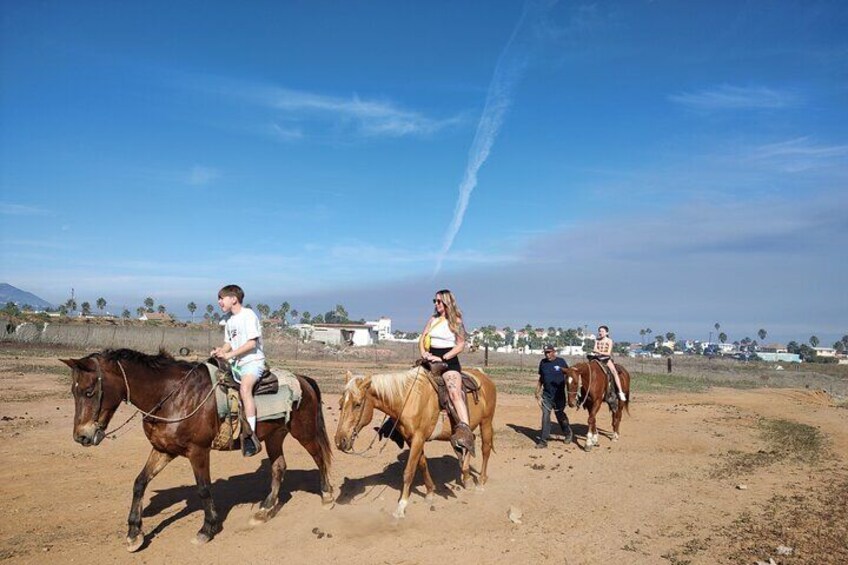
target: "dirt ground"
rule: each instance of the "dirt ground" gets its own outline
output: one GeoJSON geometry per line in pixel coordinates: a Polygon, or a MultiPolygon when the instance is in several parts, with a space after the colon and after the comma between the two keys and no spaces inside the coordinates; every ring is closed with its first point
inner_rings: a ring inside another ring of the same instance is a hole
{"type": "MultiPolygon", "coordinates": [[[[269,467],[265,460],[218,452],[212,454],[213,495],[224,521],[222,533],[204,547],[190,543],[203,520],[188,461],[176,460],[152,482],[145,496],[144,525],[148,540],[138,554],[128,554],[123,548],[132,484],[150,449],[138,423],[130,424],[128,432],[89,449],[72,442],[73,405],[69,393],[69,371],[49,353],[20,355],[0,349],[0,451],[4,463],[0,472],[0,559],[12,563],[79,562],[196,563],[332,563],[336,562],[404,564],[461,562],[606,563],[757,563],[848,563],[848,408],[825,393],[802,389],[753,389],[711,388],[703,392],[639,393],[637,373],[630,414],[624,417],[620,442],[604,437],[594,452],[583,452],[586,412],[569,410],[577,441],[567,445],[557,435],[546,450],[533,449],[541,412],[531,395],[500,394],[496,414],[495,452],[489,466],[490,479],[484,490],[457,488],[458,466],[446,443],[427,444],[431,473],[439,486],[435,503],[426,503],[420,477],[404,520],[391,517],[397,501],[406,454],[392,445],[379,444],[363,457],[336,452],[332,474],[338,502],[330,509],[321,506],[317,472],[309,455],[290,437],[286,443],[288,467],[279,514],[264,526],[250,527],[247,521],[268,489],[269,467]],[[510,508],[521,515],[520,524],[508,519],[510,508]],[[777,547],[791,548],[791,554],[781,555],[777,547]]],[[[326,394],[325,412],[331,437],[336,428],[338,394],[326,394]]],[[[119,424],[133,412],[122,406],[113,420],[119,424]]],[[[356,446],[363,450],[372,436],[367,427],[356,446]]],[[[599,418],[603,433],[610,428],[608,413],[599,418]]]]}

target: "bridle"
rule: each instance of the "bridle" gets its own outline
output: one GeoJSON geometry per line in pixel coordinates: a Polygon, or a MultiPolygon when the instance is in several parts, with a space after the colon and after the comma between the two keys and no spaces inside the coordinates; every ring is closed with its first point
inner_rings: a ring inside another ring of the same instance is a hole
{"type": "MultiPolygon", "coordinates": [[[[97,357],[91,357],[95,363],[97,379],[92,396],[96,395],[96,409],[93,417],[95,429],[105,436],[113,434],[129,423],[137,414],[141,413],[147,419],[168,423],[177,423],[189,419],[197,413],[214,393],[216,389],[221,383],[217,382],[212,386],[209,392],[203,399],[191,412],[184,416],[176,418],[165,418],[153,414],[160,409],[164,403],[183,387],[188,378],[201,363],[196,363],[183,377],[178,385],[167,394],[148,412],[136,407],[136,411],[123,423],[109,432],[104,432],[105,426],[100,420],[100,414],[102,410],[103,396],[103,372],[97,357]]],[[[131,394],[127,375],[120,361],[115,361],[121,372],[124,381],[126,392],[125,404],[131,405],[131,394]]],[[[76,381],[75,386],[80,387],[76,381]]]]}
{"type": "MultiPolygon", "coordinates": [[[[582,400],[577,408],[580,409],[584,407],[589,395],[589,391],[591,390],[592,380],[593,375],[592,373],[591,366],[589,366],[589,383],[586,390],[586,394],[584,395],[582,400]]],[[[582,373],[579,371],[577,371],[578,379],[577,389],[573,392],[569,391],[567,386],[566,391],[566,395],[575,395],[575,404],[578,396],[582,390],[582,373]]],[[[573,379],[572,378],[569,374],[569,379],[573,379]]]]}

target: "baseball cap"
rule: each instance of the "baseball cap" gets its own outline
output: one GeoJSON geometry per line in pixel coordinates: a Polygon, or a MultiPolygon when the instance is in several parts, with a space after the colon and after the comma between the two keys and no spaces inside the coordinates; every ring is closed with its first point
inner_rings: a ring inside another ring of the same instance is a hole
{"type": "Polygon", "coordinates": [[[554,351],[556,350],[554,346],[551,344],[546,344],[543,350],[546,352],[550,351],[554,351]]]}

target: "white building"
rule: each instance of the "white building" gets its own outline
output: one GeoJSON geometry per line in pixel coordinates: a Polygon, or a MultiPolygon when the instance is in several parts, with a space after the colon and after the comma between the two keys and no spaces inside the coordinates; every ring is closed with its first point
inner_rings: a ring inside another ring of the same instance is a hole
{"type": "Polygon", "coordinates": [[[390,340],[394,339],[392,328],[391,319],[382,315],[379,320],[366,322],[366,325],[372,328],[377,334],[377,339],[382,340],[390,340]]]}
{"type": "Polygon", "coordinates": [[[378,337],[377,330],[366,324],[349,323],[345,324],[312,324],[311,340],[316,341],[330,345],[345,346],[366,346],[374,344],[378,337]]]}

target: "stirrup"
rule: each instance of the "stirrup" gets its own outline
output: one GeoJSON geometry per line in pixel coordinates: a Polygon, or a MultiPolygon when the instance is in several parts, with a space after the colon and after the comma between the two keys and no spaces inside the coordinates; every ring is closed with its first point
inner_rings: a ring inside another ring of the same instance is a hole
{"type": "Polygon", "coordinates": [[[470,453],[474,458],[475,454],[475,437],[469,426],[464,423],[458,423],[455,428],[454,432],[450,439],[450,442],[453,448],[458,452],[464,450],[470,453]]]}
{"type": "Polygon", "coordinates": [[[251,457],[259,454],[262,450],[261,443],[253,432],[245,435],[242,439],[242,453],[244,457],[251,457]]]}

